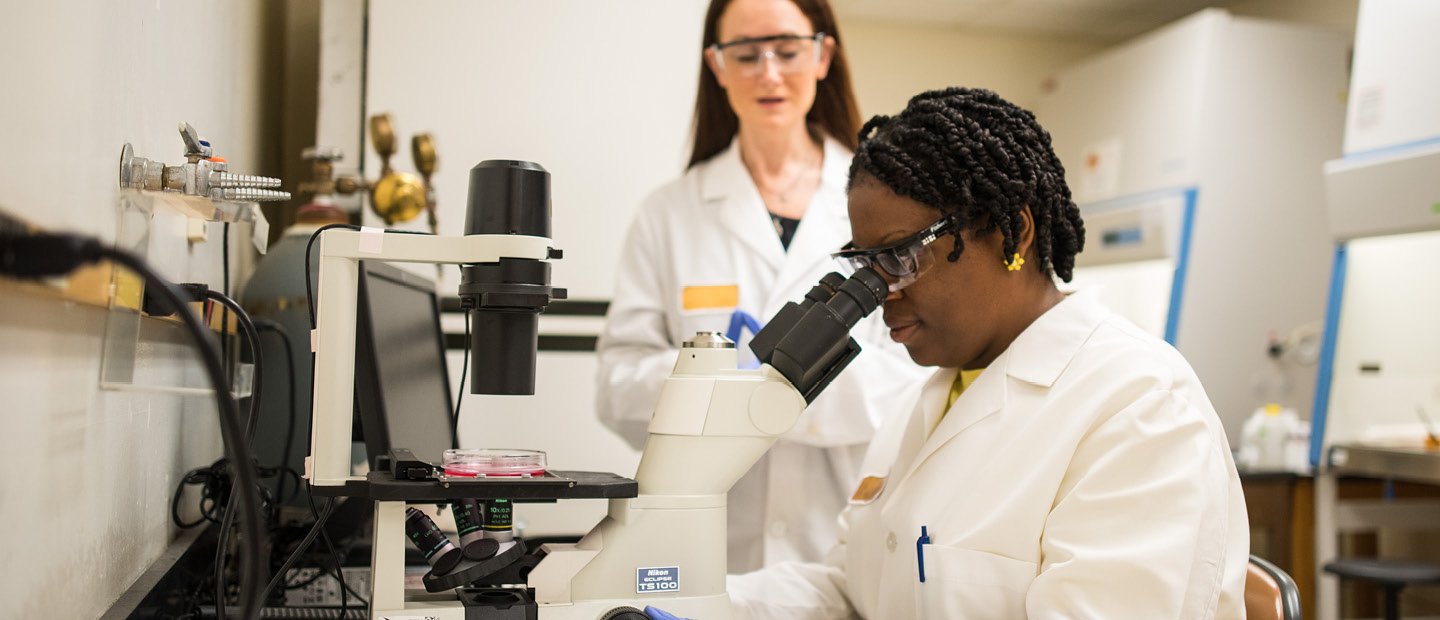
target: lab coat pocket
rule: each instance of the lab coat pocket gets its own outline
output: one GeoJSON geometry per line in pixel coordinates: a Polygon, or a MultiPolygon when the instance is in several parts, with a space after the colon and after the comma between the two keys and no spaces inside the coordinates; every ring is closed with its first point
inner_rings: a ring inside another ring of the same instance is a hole
{"type": "Polygon", "coordinates": [[[924,545],[926,582],[916,582],[916,600],[917,618],[921,620],[961,619],[968,620],[997,620],[1022,619],[1026,617],[1025,600],[1030,585],[1037,573],[1037,564],[980,551],[941,545],[924,545]]]}

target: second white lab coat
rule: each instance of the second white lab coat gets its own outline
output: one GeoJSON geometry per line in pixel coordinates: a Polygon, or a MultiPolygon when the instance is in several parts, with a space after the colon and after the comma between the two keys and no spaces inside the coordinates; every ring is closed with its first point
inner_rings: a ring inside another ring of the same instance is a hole
{"type": "MultiPolygon", "coordinates": [[[[597,350],[599,360],[597,412],[602,421],[638,449],[642,447],[660,388],[675,363],[679,345],[699,331],[725,332],[733,311],[742,309],[764,324],[789,301],[798,301],[824,275],[837,267],[829,254],[851,239],[845,191],[851,154],[834,140],[825,141],[821,182],[787,250],[783,248],[764,204],[733,143],[727,150],[691,168],[679,179],[655,191],[641,207],[624,243],[613,299],[597,350]],[[739,304],[685,310],[682,298],[690,287],[736,288],[739,304]]],[[[864,351],[802,415],[793,430],[781,438],[763,460],[736,484],[729,497],[729,568],[741,573],[786,560],[819,560],[835,541],[837,517],[843,508],[868,442],[885,414],[896,410],[898,394],[917,389],[929,372],[913,364],[901,346],[892,343],[878,311],[851,331],[864,351]]],[[[748,349],[748,335],[737,344],[742,364],[755,359],[748,349]]]]}
{"type": "Polygon", "coordinates": [[[942,410],[956,371],[941,370],[928,382],[908,416],[894,418],[878,433],[862,470],[883,482],[877,493],[863,493],[844,513],[841,540],[825,563],[788,564],[731,579],[730,586],[741,619],[976,619],[1065,618],[1225,620],[1244,619],[1243,592],[1248,553],[1248,522],[1239,481],[1221,424],[1191,368],[1175,350],[1111,313],[1087,294],[1077,292],[1041,316],[964,391],[947,413],[942,410]],[[922,525],[931,540],[917,553],[922,525]],[[922,552],[927,581],[918,580],[922,552]]]}

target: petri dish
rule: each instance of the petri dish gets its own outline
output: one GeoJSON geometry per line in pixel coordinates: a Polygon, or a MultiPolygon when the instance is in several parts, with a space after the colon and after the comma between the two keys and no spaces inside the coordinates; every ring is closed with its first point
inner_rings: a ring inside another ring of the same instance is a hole
{"type": "Polygon", "coordinates": [[[460,477],[497,476],[543,476],[546,470],[546,453],[542,451],[517,449],[450,449],[444,451],[442,465],[447,475],[460,477]]]}

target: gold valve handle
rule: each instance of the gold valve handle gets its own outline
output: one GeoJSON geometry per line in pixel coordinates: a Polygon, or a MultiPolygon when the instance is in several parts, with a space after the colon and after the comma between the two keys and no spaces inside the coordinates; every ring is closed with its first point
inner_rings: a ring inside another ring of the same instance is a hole
{"type": "Polygon", "coordinates": [[[417,171],[428,180],[435,172],[437,160],[432,137],[427,133],[419,133],[412,137],[412,155],[417,171]]]}
{"type": "Polygon", "coordinates": [[[382,162],[381,177],[370,186],[371,209],[389,226],[414,219],[424,210],[426,204],[423,182],[413,174],[394,171],[390,161],[395,152],[395,133],[389,114],[383,113],[372,116],[369,121],[371,141],[382,162]]]}
{"type": "Polygon", "coordinates": [[[369,121],[372,144],[382,160],[382,176],[386,174],[391,170],[390,161],[395,152],[395,135],[391,119],[387,113],[383,113],[372,116],[369,121]]]}
{"type": "Polygon", "coordinates": [[[412,156],[417,170],[423,179],[424,187],[425,206],[428,224],[433,234],[439,234],[438,228],[436,195],[432,179],[437,166],[437,160],[432,137],[427,133],[420,133],[412,137],[412,156]]]}

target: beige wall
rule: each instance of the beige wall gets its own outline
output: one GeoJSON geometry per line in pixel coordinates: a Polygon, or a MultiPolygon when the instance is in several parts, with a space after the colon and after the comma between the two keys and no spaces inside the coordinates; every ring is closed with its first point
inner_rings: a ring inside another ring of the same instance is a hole
{"type": "MultiPolygon", "coordinates": [[[[116,236],[117,170],[122,143],[133,142],[136,154],[174,163],[183,161],[177,123],[189,120],[242,174],[266,169],[261,157],[276,130],[266,123],[262,102],[271,32],[263,27],[274,0],[238,0],[220,3],[165,0],[27,2],[0,21],[0,79],[4,92],[0,105],[0,208],[47,228],[81,232],[112,240],[116,236]]],[[[0,392],[4,397],[4,432],[0,434],[0,468],[8,474],[0,486],[0,618],[94,618],[102,614],[166,548],[177,531],[169,522],[170,497],[183,471],[212,462],[219,454],[215,409],[208,398],[98,389],[106,316],[105,309],[21,294],[0,288],[0,392]]],[[[145,342],[146,358],[137,362],[136,375],[173,385],[194,365],[182,338],[145,342]]],[[[192,246],[189,263],[157,265],[163,271],[218,285],[218,225],[209,244],[192,246]]]]}
{"type": "MultiPolygon", "coordinates": [[[[1081,39],[985,33],[954,26],[882,21],[840,17],[863,119],[875,114],[893,113],[903,108],[908,98],[924,90],[957,85],[989,88],[1024,108],[1035,107],[1047,76],[1110,46],[1081,39]]],[[[1246,0],[1227,4],[1216,3],[1239,15],[1321,25],[1353,36],[1359,0],[1246,0]]]]}
{"type": "Polygon", "coordinates": [[[1358,8],[1358,0],[1245,0],[1227,5],[1226,8],[1237,15],[1282,20],[1323,26],[1346,33],[1347,37],[1353,40],[1358,8]]]}
{"type": "Polygon", "coordinates": [[[1046,37],[986,34],[955,28],[841,18],[842,33],[847,49],[863,120],[874,114],[892,114],[902,109],[910,97],[925,90],[957,85],[988,88],[1022,107],[1031,108],[1038,102],[1043,84],[1048,75],[1103,49],[1104,44],[1046,37]]]}

